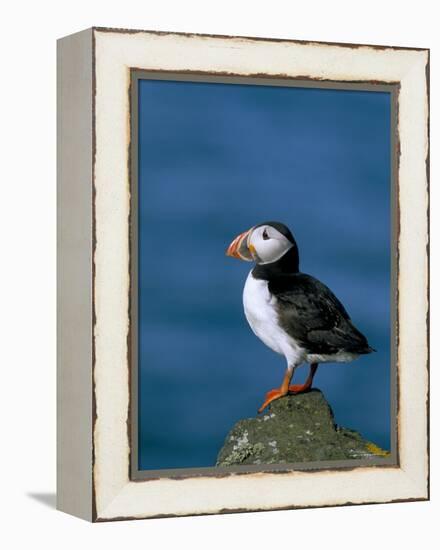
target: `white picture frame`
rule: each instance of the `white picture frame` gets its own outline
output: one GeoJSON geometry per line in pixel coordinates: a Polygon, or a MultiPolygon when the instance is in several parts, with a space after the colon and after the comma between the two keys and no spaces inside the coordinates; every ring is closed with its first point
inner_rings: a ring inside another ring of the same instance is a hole
{"type": "Polygon", "coordinates": [[[93,28],[61,39],[58,44],[58,475],[57,508],[90,521],[143,518],[419,500],[429,499],[429,437],[428,428],[429,382],[428,330],[429,310],[428,252],[429,242],[429,50],[422,49],[185,34],[93,28]],[[397,105],[396,176],[398,183],[395,196],[398,255],[395,260],[398,300],[395,313],[397,344],[397,456],[394,464],[303,470],[289,467],[281,471],[238,471],[136,479],[131,470],[131,386],[132,382],[130,332],[132,315],[131,254],[132,207],[130,149],[131,132],[130,87],[133,70],[240,78],[307,80],[311,85],[336,84],[395,85],[397,105]]]}

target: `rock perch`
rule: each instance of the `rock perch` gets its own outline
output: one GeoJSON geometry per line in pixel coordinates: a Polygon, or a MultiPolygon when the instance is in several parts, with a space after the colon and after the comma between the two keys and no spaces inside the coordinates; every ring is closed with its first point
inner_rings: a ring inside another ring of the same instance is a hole
{"type": "Polygon", "coordinates": [[[362,438],[359,433],[336,425],[332,410],[321,392],[317,389],[302,394],[290,395],[273,402],[265,413],[254,418],[244,419],[237,422],[227,436],[224,445],[218,454],[216,466],[225,466],[254,464],[272,464],[335,460],[375,458],[389,456],[388,452],[381,449],[373,443],[362,438]]]}

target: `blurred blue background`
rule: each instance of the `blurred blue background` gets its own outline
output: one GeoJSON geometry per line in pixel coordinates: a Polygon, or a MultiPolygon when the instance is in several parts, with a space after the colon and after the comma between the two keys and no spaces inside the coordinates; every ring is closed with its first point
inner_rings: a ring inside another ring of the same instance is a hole
{"type": "MultiPolygon", "coordinates": [[[[249,329],[242,309],[242,289],[251,264],[225,257],[225,249],[237,234],[264,220],[277,220],[289,225],[299,245],[301,271],[314,275],[333,290],[377,352],[349,364],[326,364],[319,368],[315,381],[332,406],[337,423],[357,431],[388,450],[390,438],[390,93],[355,91],[140,80],[139,91],[139,468],[150,469],[212,466],[230,428],[239,419],[254,416],[268,390],[280,385],[285,369],[285,359],[264,346],[249,329]]],[[[299,368],[296,380],[304,380],[308,367],[299,368]]]]}

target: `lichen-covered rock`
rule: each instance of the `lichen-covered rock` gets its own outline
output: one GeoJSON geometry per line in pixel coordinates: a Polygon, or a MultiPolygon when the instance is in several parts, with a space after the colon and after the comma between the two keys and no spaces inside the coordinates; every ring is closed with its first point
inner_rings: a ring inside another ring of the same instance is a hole
{"type": "Polygon", "coordinates": [[[335,424],[332,410],[320,390],[313,390],[307,393],[287,396],[273,402],[264,414],[251,418],[238,421],[229,433],[217,459],[217,466],[226,466],[250,464],[274,464],[367,458],[375,458],[379,456],[388,456],[388,452],[381,449],[374,444],[362,438],[360,434],[348,429],[339,427],[335,424]]]}

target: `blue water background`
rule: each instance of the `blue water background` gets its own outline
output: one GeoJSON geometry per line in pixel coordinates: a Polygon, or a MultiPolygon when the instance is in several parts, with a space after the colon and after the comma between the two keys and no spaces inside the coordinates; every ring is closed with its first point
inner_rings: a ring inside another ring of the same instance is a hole
{"type": "MultiPolygon", "coordinates": [[[[252,334],[242,310],[242,289],[251,264],[225,257],[225,248],[239,232],[267,219],[285,222],[295,234],[300,252],[300,269],[326,283],[345,305],[353,320],[378,352],[348,364],[323,364],[314,380],[331,404],[337,423],[356,430],[386,449],[390,446],[390,98],[389,92],[352,91],[140,80],[139,89],[139,468],[151,469],[212,466],[229,430],[238,419],[254,416],[267,390],[280,385],[286,365],[284,358],[271,351],[252,334]]],[[[298,380],[305,378],[306,366],[297,370],[298,380]]]]}

